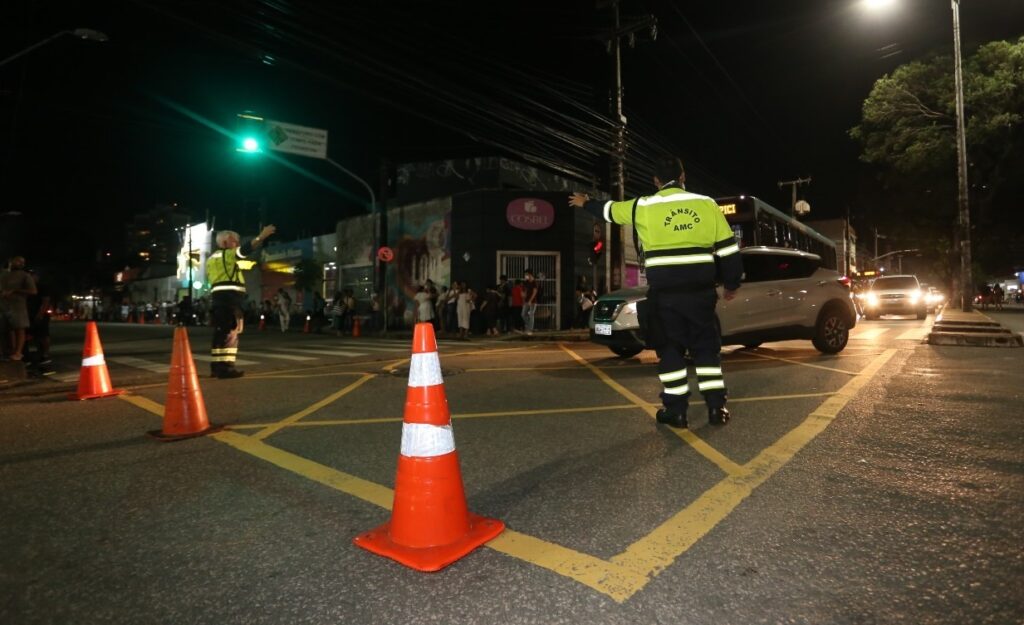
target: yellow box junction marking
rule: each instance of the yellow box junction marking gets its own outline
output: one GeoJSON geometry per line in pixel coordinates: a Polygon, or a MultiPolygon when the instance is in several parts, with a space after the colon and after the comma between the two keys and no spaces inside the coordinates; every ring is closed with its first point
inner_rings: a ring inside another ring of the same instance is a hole
{"type": "MultiPolygon", "coordinates": [[[[877,373],[898,350],[889,349],[874,359],[852,379],[809,414],[805,420],[743,466],[739,473],[728,475],[685,508],[608,561],[508,529],[485,546],[568,577],[621,603],[642,589],[656,576],[725,518],[755,489],[781,468],[829,425],[839,412],[877,373]]],[[[272,464],[383,508],[390,509],[394,490],[267,445],[253,437],[228,431],[210,435],[215,439],[272,464]]],[[[163,406],[146,398],[122,394],[121,399],[162,417],[163,406]]],[[[646,411],[654,405],[641,401],[633,403],[646,411]]]]}
{"type": "MultiPolygon", "coordinates": [[[[727,474],[738,474],[743,472],[743,468],[725,456],[687,429],[678,429],[672,428],[672,431],[698,453],[715,464],[727,474]]],[[[643,400],[614,380],[606,373],[562,344],[561,348],[579,363],[587,368],[606,384],[647,413],[650,417],[655,418],[657,410],[655,406],[643,400]]]]}

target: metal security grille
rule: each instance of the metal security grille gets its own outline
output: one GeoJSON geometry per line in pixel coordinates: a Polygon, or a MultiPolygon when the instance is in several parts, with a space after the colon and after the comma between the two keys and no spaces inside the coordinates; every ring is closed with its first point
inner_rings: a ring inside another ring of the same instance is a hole
{"type": "Polygon", "coordinates": [[[540,293],[535,320],[535,329],[559,330],[560,293],[558,276],[560,271],[560,254],[556,252],[537,252],[497,251],[498,275],[504,274],[512,281],[523,280],[526,268],[531,270],[540,286],[540,293]]]}

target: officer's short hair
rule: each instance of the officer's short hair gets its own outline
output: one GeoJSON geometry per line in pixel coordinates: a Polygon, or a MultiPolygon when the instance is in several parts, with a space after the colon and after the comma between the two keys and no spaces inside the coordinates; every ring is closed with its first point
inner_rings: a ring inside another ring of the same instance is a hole
{"type": "Polygon", "coordinates": [[[675,156],[664,155],[656,160],[654,166],[654,174],[664,183],[674,180],[682,182],[685,177],[682,160],[675,156]]]}
{"type": "Polygon", "coordinates": [[[240,239],[240,236],[237,232],[229,230],[224,230],[217,233],[216,238],[216,243],[219,248],[225,247],[226,243],[229,238],[235,238],[240,239]]]}

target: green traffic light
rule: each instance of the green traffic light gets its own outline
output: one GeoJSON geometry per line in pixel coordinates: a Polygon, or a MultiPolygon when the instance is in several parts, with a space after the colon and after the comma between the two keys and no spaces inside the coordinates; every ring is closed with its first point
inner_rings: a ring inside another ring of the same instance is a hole
{"type": "Polygon", "coordinates": [[[238,151],[251,153],[260,152],[261,150],[259,141],[255,138],[251,137],[245,137],[241,142],[241,147],[238,148],[238,151]]]}

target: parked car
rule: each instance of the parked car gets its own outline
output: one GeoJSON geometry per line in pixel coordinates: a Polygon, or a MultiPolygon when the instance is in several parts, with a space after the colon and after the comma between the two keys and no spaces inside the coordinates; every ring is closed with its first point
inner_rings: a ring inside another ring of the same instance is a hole
{"type": "Polygon", "coordinates": [[[865,295],[863,301],[865,316],[868,320],[873,320],[887,314],[909,315],[914,314],[919,319],[926,319],[928,312],[926,298],[915,275],[892,275],[878,278],[873,282],[871,288],[865,295]]]}
{"type": "MultiPolygon", "coordinates": [[[[835,271],[820,267],[820,256],[795,250],[759,246],[742,248],[741,253],[744,270],[742,287],[733,301],[720,300],[716,310],[723,344],[739,344],[751,349],[765,342],[800,339],[811,340],[814,346],[823,353],[839,353],[847,345],[850,330],[855,326],[857,318],[847,281],[835,271]]],[[[619,290],[601,296],[593,308],[590,323],[591,341],[607,346],[620,357],[631,357],[645,348],[637,317],[637,302],[646,299],[647,286],[619,290]]]]}

